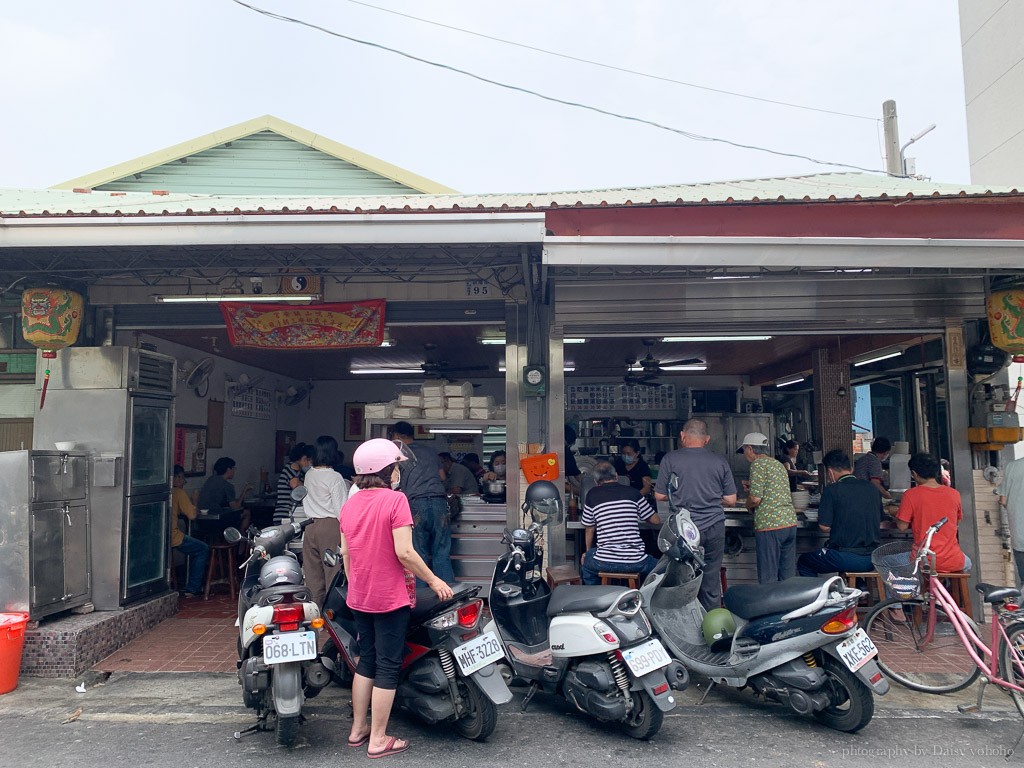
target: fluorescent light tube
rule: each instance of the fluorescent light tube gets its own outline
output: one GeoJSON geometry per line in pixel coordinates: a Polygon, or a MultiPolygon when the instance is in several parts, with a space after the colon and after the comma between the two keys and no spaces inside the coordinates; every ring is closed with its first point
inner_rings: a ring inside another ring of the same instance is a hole
{"type": "Polygon", "coordinates": [[[805,378],[801,376],[802,377],[798,377],[776,381],[775,386],[778,387],[782,387],[787,386],[805,381],[805,378]]]}
{"type": "Polygon", "coordinates": [[[427,432],[434,434],[482,434],[483,430],[478,428],[429,428],[427,432]]]}
{"type": "Polygon", "coordinates": [[[588,340],[585,338],[563,338],[563,344],[581,344],[586,342],[588,340]]]}
{"type": "Polygon", "coordinates": [[[853,363],[855,367],[862,366],[899,356],[903,354],[902,350],[897,350],[897,351],[881,354],[853,363]]]}
{"type": "Polygon", "coordinates": [[[207,303],[240,302],[310,302],[320,299],[319,295],[302,295],[282,294],[276,295],[264,294],[240,295],[155,295],[154,300],[158,303],[207,303]]]}
{"type": "MultiPolygon", "coordinates": [[[[707,370],[707,363],[695,363],[686,365],[664,366],[659,367],[661,371],[703,371],[707,370]]],[[[629,370],[633,372],[643,372],[645,369],[639,364],[635,364],[629,367],[629,370]]]]}
{"type": "Polygon", "coordinates": [[[483,337],[479,339],[479,343],[485,345],[506,345],[506,339],[497,337],[483,337]]]}
{"type": "Polygon", "coordinates": [[[660,338],[660,341],[669,343],[674,342],[702,342],[719,341],[723,342],[734,341],[764,341],[772,339],[772,336],[747,335],[741,335],[737,336],[672,336],[660,338]]]}
{"type": "Polygon", "coordinates": [[[351,374],[381,374],[385,375],[396,374],[402,375],[415,374],[423,374],[422,368],[375,368],[371,367],[367,368],[354,367],[349,369],[351,374]]]}
{"type": "MultiPolygon", "coordinates": [[[[563,372],[574,372],[576,369],[573,363],[568,363],[563,366],[563,372]]],[[[498,373],[505,373],[507,369],[503,362],[498,367],[498,373]]]]}

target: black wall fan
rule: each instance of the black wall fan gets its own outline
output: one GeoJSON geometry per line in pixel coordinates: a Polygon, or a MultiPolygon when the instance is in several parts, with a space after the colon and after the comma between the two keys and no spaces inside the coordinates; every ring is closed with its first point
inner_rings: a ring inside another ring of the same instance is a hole
{"type": "Polygon", "coordinates": [[[627,369],[624,379],[624,383],[651,386],[658,386],[657,378],[666,372],[665,367],[702,364],[706,362],[701,358],[691,358],[669,361],[660,361],[653,356],[652,349],[657,340],[653,339],[643,339],[642,342],[647,349],[646,355],[641,359],[630,358],[626,360],[627,369]],[[641,370],[634,370],[638,365],[641,370]]]}

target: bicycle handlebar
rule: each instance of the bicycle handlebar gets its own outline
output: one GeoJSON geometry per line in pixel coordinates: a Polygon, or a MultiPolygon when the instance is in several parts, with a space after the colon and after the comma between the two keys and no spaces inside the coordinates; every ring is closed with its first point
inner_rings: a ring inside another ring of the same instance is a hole
{"type": "Polygon", "coordinates": [[[914,572],[916,576],[918,568],[917,567],[921,560],[929,554],[933,554],[930,548],[931,541],[935,533],[943,527],[948,521],[948,517],[943,517],[937,521],[928,528],[926,537],[918,551],[917,557],[915,559],[915,565],[914,572]]]}

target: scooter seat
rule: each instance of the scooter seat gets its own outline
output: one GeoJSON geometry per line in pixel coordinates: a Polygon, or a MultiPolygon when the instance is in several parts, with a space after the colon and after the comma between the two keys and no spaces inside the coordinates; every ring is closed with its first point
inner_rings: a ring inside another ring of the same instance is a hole
{"type": "Polygon", "coordinates": [[[441,602],[430,588],[423,586],[418,586],[416,590],[416,604],[411,613],[410,626],[423,623],[433,616],[444,612],[446,608],[458,602],[474,595],[481,589],[477,586],[457,583],[452,585],[453,597],[441,602]]]}
{"type": "Polygon", "coordinates": [[[786,613],[810,604],[817,598],[822,586],[829,579],[817,577],[793,577],[777,583],[750,585],[737,585],[729,588],[724,594],[724,605],[732,614],[748,620],[777,613],[786,613]]]}
{"type": "Polygon", "coordinates": [[[582,612],[602,612],[614,606],[619,599],[628,589],[620,586],[598,586],[560,585],[553,590],[546,612],[548,617],[553,617],[561,613],[582,612]]]}

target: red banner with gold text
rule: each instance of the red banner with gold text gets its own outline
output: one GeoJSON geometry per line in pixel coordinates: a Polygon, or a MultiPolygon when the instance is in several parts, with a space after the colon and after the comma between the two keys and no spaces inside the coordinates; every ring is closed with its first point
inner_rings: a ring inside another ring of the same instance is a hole
{"type": "Polygon", "coordinates": [[[222,302],[220,308],[226,323],[230,342],[235,347],[284,350],[291,349],[336,349],[366,346],[378,346],[383,342],[385,321],[385,299],[376,299],[358,302],[321,304],[304,306],[297,305],[222,302]]]}

